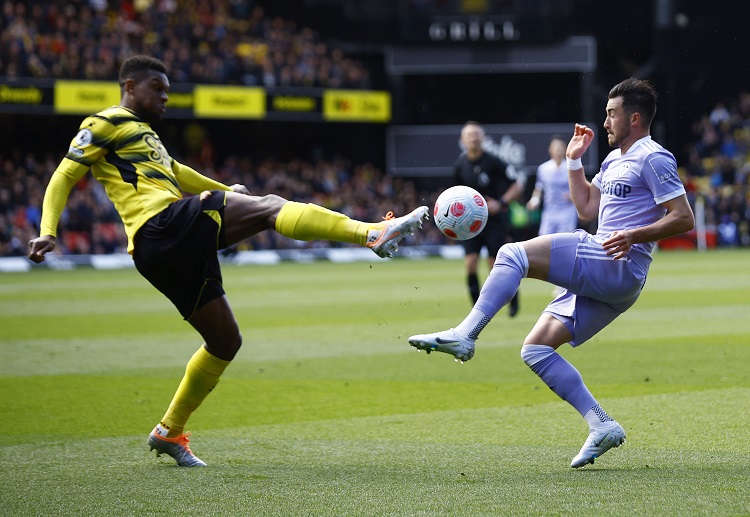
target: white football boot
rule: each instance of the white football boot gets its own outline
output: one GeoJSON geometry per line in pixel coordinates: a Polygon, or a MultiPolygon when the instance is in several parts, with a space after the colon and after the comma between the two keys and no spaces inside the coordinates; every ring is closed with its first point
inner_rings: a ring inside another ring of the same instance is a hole
{"type": "Polygon", "coordinates": [[[461,335],[452,328],[447,330],[435,333],[415,335],[409,338],[409,344],[419,350],[425,350],[428,354],[432,351],[436,351],[446,353],[452,355],[458,361],[462,362],[470,360],[473,357],[475,349],[475,340],[461,335]]]}
{"type": "Polygon", "coordinates": [[[624,443],[626,438],[625,432],[621,425],[615,421],[607,422],[604,427],[591,429],[588,437],[577,456],[574,457],[571,463],[571,468],[579,468],[589,464],[593,464],[595,460],[610,449],[618,447],[624,443]]]}
{"type": "Polygon", "coordinates": [[[151,451],[156,450],[158,457],[165,453],[170,456],[176,461],[178,466],[197,467],[206,466],[206,463],[196,456],[189,447],[189,433],[183,433],[176,437],[172,438],[162,437],[155,428],[149,435],[147,442],[151,451]]]}
{"type": "Polygon", "coordinates": [[[405,216],[394,218],[393,213],[388,211],[382,223],[377,223],[373,229],[369,230],[366,245],[381,258],[390,258],[398,248],[398,243],[407,235],[413,234],[416,229],[422,228],[422,221],[429,219],[429,210],[427,206],[421,206],[405,216]]]}

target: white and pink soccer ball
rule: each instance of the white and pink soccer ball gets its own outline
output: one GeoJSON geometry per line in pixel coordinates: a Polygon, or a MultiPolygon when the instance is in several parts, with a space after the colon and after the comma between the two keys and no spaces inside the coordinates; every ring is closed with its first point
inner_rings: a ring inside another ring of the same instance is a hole
{"type": "Polygon", "coordinates": [[[434,222],[443,234],[454,240],[466,240],[477,236],[485,227],[488,216],[487,203],[481,194],[473,188],[466,186],[455,186],[447,189],[437,198],[434,208],[434,222]]]}

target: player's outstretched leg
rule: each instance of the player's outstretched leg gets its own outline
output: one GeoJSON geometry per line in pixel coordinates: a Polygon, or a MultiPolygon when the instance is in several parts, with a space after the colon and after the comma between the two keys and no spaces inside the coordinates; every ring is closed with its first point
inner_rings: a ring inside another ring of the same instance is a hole
{"type": "Polygon", "coordinates": [[[475,342],[481,332],[499,310],[511,300],[517,291],[521,281],[526,275],[528,271],[528,259],[523,246],[517,243],[511,243],[503,246],[498,253],[494,266],[480,293],[479,299],[465,319],[455,328],[435,333],[415,335],[409,338],[410,345],[420,350],[444,352],[453,355],[457,360],[464,361],[471,359],[474,354],[475,342]]]}
{"type": "Polygon", "coordinates": [[[618,447],[624,443],[626,438],[625,432],[621,425],[615,421],[611,421],[601,427],[591,429],[588,437],[577,456],[574,457],[571,463],[571,468],[579,468],[589,464],[593,464],[595,460],[610,449],[618,447]]]}
{"type": "Polygon", "coordinates": [[[475,340],[464,336],[458,333],[455,329],[452,328],[447,330],[430,334],[423,334],[411,336],[409,340],[410,345],[414,347],[418,350],[425,350],[428,354],[433,351],[443,352],[454,356],[457,361],[464,362],[469,360],[473,357],[475,348],[475,340]]]}
{"type": "Polygon", "coordinates": [[[324,240],[354,243],[368,247],[379,256],[384,258],[391,257],[398,247],[399,242],[407,235],[412,234],[429,218],[429,208],[423,205],[404,216],[395,218],[390,211],[385,217],[383,221],[367,223],[351,219],[345,215],[314,204],[286,202],[277,215],[275,226],[276,231],[285,236],[299,240],[324,240]]]}

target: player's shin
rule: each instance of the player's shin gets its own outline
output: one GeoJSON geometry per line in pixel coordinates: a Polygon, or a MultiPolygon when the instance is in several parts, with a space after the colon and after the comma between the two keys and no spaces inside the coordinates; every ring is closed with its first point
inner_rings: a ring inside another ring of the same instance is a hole
{"type": "Polygon", "coordinates": [[[159,424],[168,431],[167,437],[171,438],[182,433],[189,418],[218,383],[222,374],[230,361],[226,361],[213,356],[202,346],[190,359],[186,367],[185,374],[167,411],[159,424]]]}
{"type": "Polygon", "coordinates": [[[479,298],[474,307],[491,318],[504,306],[511,300],[519,288],[521,280],[528,274],[529,264],[527,256],[523,246],[517,243],[504,244],[499,251],[492,270],[485,282],[480,293],[479,298]]]}
{"type": "Polygon", "coordinates": [[[368,225],[359,221],[355,221],[344,215],[313,204],[300,203],[289,201],[282,207],[277,217],[275,228],[278,233],[297,240],[326,240],[359,244],[364,245],[367,238],[368,225]]]}
{"type": "Polygon", "coordinates": [[[518,290],[521,281],[528,273],[528,260],[524,247],[517,243],[511,243],[503,245],[498,253],[494,266],[482,288],[478,299],[470,313],[455,329],[459,334],[476,340],[480,333],[498,311],[510,301],[518,290]]]}
{"type": "Polygon", "coordinates": [[[573,406],[587,421],[590,427],[593,428],[612,420],[601,408],[585,384],[580,374],[576,368],[548,345],[523,345],[521,352],[521,356],[524,361],[542,380],[547,386],[561,398],[573,406]]]}

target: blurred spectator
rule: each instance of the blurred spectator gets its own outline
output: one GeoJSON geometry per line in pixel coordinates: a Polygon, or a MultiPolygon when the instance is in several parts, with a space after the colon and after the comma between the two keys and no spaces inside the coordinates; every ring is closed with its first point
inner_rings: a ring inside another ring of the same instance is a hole
{"type": "Polygon", "coordinates": [[[741,92],[736,98],[726,102],[717,102],[709,114],[705,115],[693,126],[695,142],[688,147],[688,162],[681,170],[692,199],[702,197],[706,207],[706,225],[709,231],[716,232],[718,246],[750,246],[750,185],[748,180],[750,171],[750,92],[741,92]]]}
{"type": "Polygon", "coordinates": [[[116,80],[121,61],[133,53],[147,53],[163,60],[173,81],[216,84],[320,86],[360,89],[370,87],[370,75],[361,62],[345,57],[340,49],[329,49],[314,30],[305,27],[299,28],[294,21],[265,15],[263,8],[246,0],[124,0],[120,2],[88,0],[32,2],[5,0],[0,13],[0,74],[8,78],[27,77],[48,77],[72,79],[116,80]]]}

